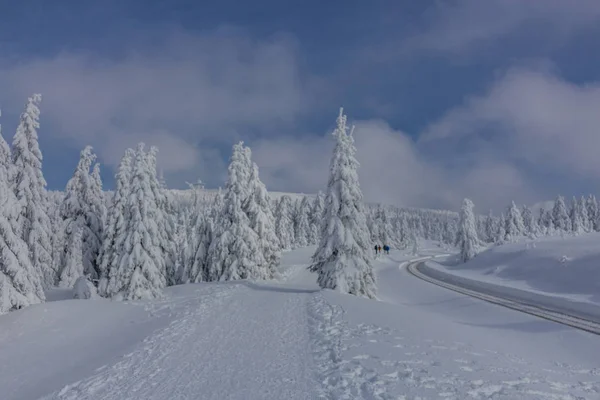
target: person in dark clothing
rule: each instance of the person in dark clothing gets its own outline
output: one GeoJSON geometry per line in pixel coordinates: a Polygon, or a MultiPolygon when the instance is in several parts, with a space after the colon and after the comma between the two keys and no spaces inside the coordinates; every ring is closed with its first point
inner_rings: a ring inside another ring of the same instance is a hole
{"type": "Polygon", "coordinates": [[[378,245],[375,245],[374,249],[375,247],[376,256],[378,253],[378,245]]]}
{"type": "Polygon", "coordinates": [[[388,245],[384,245],[384,247],[383,248],[386,253],[386,254],[390,255],[389,254],[390,247],[388,245]]]}
{"type": "Polygon", "coordinates": [[[383,252],[382,251],[382,246],[380,245],[379,244],[378,249],[379,253],[383,252]]]}

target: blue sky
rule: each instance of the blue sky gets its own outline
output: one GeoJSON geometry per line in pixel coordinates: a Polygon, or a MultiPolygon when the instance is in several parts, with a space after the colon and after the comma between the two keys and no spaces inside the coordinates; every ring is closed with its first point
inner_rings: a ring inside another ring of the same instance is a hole
{"type": "Polygon", "coordinates": [[[562,194],[596,193],[600,177],[600,159],[594,150],[600,145],[600,75],[600,53],[596,39],[600,33],[600,3],[594,0],[548,0],[540,2],[521,0],[383,1],[200,2],[187,0],[161,1],[142,0],[62,1],[24,0],[4,5],[0,14],[0,98],[3,134],[9,140],[28,93],[43,93],[40,139],[45,158],[44,171],[51,190],[65,187],[84,145],[91,144],[99,155],[107,188],[112,186],[113,169],[126,148],[141,140],[161,147],[160,162],[170,186],[180,188],[200,177],[210,188],[223,185],[231,144],[242,139],[251,146],[265,182],[271,190],[313,192],[324,187],[332,141],[329,135],[340,105],[357,125],[356,138],[363,190],[368,200],[415,206],[457,208],[463,196],[471,197],[482,213],[489,208],[499,209],[513,199],[520,203],[532,203],[562,194]]]}

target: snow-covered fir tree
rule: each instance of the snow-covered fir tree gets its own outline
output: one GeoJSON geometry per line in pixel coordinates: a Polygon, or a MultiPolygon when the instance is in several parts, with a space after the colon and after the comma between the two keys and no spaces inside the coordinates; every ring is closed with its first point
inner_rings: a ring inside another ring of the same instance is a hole
{"type": "Polygon", "coordinates": [[[570,224],[570,231],[575,234],[579,234],[584,231],[584,227],[581,212],[580,206],[579,202],[576,197],[573,197],[572,200],[569,214],[570,224]]]}
{"type": "Polygon", "coordinates": [[[497,229],[496,222],[495,217],[494,219],[491,209],[488,215],[485,220],[485,234],[486,242],[490,243],[494,242],[494,240],[496,236],[497,229]]]}
{"type": "Polygon", "coordinates": [[[600,231],[600,226],[598,222],[599,214],[598,209],[598,205],[596,197],[594,195],[590,195],[587,199],[586,205],[587,205],[588,216],[590,221],[590,229],[594,231],[600,231]]]}
{"type": "Polygon", "coordinates": [[[243,206],[251,194],[249,184],[251,172],[248,167],[246,152],[242,142],[233,146],[233,152],[228,170],[228,178],[225,191],[223,208],[217,222],[218,229],[209,249],[208,262],[208,279],[226,281],[230,280],[247,279],[255,280],[269,278],[264,257],[259,245],[258,235],[250,226],[249,218],[244,211],[243,206]]]}
{"type": "Polygon", "coordinates": [[[586,232],[591,232],[592,230],[592,226],[590,218],[588,213],[587,204],[586,198],[582,195],[579,200],[579,210],[582,223],[583,230],[586,232]]]}
{"type": "Polygon", "coordinates": [[[106,225],[103,236],[101,250],[99,256],[99,278],[98,293],[102,296],[107,296],[106,292],[109,274],[111,268],[116,265],[119,258],[123,253],[123,249],[125,245],[125,240],[126,224],[129,218],[127,205],[131,189],[131,180],[133,172],[133,166],[135,158],[135,152],[131,149],[127,149],[120,163],[115,177],[116,185],[108,215],[106,225]]]}
{"type": "Polygon", "coordinates": [[[84,275],[82,237],[83,231],[83,227],[76,227],[74,232],[69,235],[69,241],[67,244],[67,253],[65,257],[64,266],[62,270],[58,286],[62,288],[72,288],[77,280],[84,275]]]}
{"type": "Polygon", "coordinates": [[[278,201],[275,214],[275,230],[276,234],[279,239],[281,249],[291,249],[295,241],[294,234],[294,230],[292,203],[290,196],[284,194],[278,201]]]}
{"type": "Polygon", "coordinates": [[[475,225],[475,217],[473,212],[474,204],[470,199],[464,199],[461,207],[459,221],[458,232],[455,246],[456,245],[460,250],[460,258],[463,263],[475,257],[479,248],[479,241],[475,225]]]}
{"type": "Polygon", "coordinates": [[[522,208],[521,214],[523,219],[524,229],[525,234],[532,238],[537,237],[540,233],[538,225],[536,220],[530,208],[525,205],[522,208]]]}
{"type": "Polygon", "coordinates": [[[509,241],[514,240],[519,237],[525,235],[525,229],[522,216],[514,201],[513,201],[509,207],[507,208],[507,212],[505,222],[505,240],[509,241]]]}
{"type": "Polygon", "coordinates": [[[19,216],[20,208],[15,194],[10,186],[14,173],[9,147],[0,133],[0,203],[2,207],[0,211],[0,314],[45,301],[45,297],[41,282],[39,271],[34,268],[29,257],[27,245],[19,235],[17,220],[19,216]]]}
{"type": "Polygon", "coordinates": [[[302,199],[297,201],[296,212],[294,227],[295,247],[304,247],[308,246],[311,240],[311,230],[309,221],[310,215],[310,203],[308,197],[304,196],[302,199]]]}
{"type": "Polygon", "coordinates": [[[311,239],[310,244],[313,245],[319,243],[320,237],[322,217],[323,217],[324,203],[325,197],[323,192],[319,190],[313,202],[310,214],[311,239]]]}
{"type": "Polygon", "coordinates": [[[494,241],[497,245],[503,244],[506,238],[506,227],[505,229],[506,223],[505,225],[506,218],[504,214],[505,213],[501,213],[499,223],[497,224],[497,228],[496,237],[494,241]]]}
{"type": "Polygon", "coordinates": [[[571,223],[564,200],[563,196],[558,196],[555,201],[554,206],[552,210],[552,217],[553,225],[554,229],[565,232],[571,229],[571,223]]]}
{"type": "Polygon", "coordinates": [[[140,143],[136,149],[135,160],[130,187],[130,192],[127,199],[125,229],[122,233],[125,237],[123,241],[124,245],[116,263],[110,270],[106,293],[110,296],[117,299],[131,300],[160,297],[167,282],[165,260],[165,253],[160,241],[163,236],[159,230],[160,215],[162,211],[152,189],[151,180],[156,178],[156,170],[149,162],[149,158],[144,149],[144,144],[140,143]]]}
{"type": "MultiPolygon", "coordinates": [[[[280,243],[275,230],[275,219],[272,213],[270,201],[266,187],[260,179],[258,166],[251,161],[251,152],[249,148],[245,148],[245,153],[250,170],[249,185],[250,194],[245,204],[244,208],[250,222],[250,226],[257,235],[259,248],[261,249],[265,263],[265,277],[271,279],[275,277],[276,269],[279,264],[281,256],[280,251],[280,243]]],[[[310,210],[310,206],[307,199],[307,217],[310,210]]],[[[311,231],[307,219],[307,234],[311,231]]]]}
{"type": "Polygon", "coordinates": [[[41,100],[41,95],[35,93],[28,101],[25,111],[21,115],[19,124],[13,140],[12,153],[15,174],[13,186],[19,209],[17,221],[18,233],[28,246],[31,262],[40,273],[44,287],[50,287],[57,283],[57,271],[52,270],[51,222],[47,214],[46,182],[42,172],[42,153],[39,147],[37,130],[39,126],[39,118],[40,112],[38,106],[41,100]]]}
{"type": "MultiPolygon", "coordinates": [[[[81,235],[82,246],[83,272],[93,279],[99,279],[99,254],[102,243],[106,209],[103,201],[102,184],[100,179],[98,163],[94,167],[94,171],[90,171],[92,165],[96,159],[91,147],[87,146],[80,152],[80,159],[73,176],[67,184],[63,201],[60,207],[60,215],[63,221],[62,225],[64,229],[64,243],[66,247],[74,242],[72,235],[81,235]]],[[[74,279],[66,285],[61,287],[72,287],[74,279]]],[[[63,254],[68,253],[64,250],[63,254]]]]}
{"type": "Polygon", "coordinates": [[[209,252],[211,243],[213,243],[218,229],[217,223],[224,206],[224,197],[220,188],[216,195],[206,211],[199,213],[198,218],[195,223],[194,232],[194,239],[191,254],[189,281],[195,283],[207,280],[217,280],[218,277],[214,278],[209,267],[209,252]]]}
{"type": "Polygon", "coordinates": [[[371,242],[367,226],[362,196],[357,171],[359,164],[355,157],[356,151],[352,132],[348,133],[346,118],[341,108],[334,133],[336,143],[331,160],[320,243],[313,257],[309,269],[318,274],[317,280],[320,287],[332,289],[341,292],[371,298],[376,298],[376,281],[372,266],[371,242]]]}
{"type": "Polygon", "coordinates": [[[157,241],[160,252],[162,253],[166,268],[167,285],[175,285],[177,282],[177,272],[175,268],[176,250],[174,235],[176,222],[175,219],[175,212],[166,194],[164,187],[160,183],[158,178],[157,161],[158,147],[152,145],[147,154],[147,162],[149,170],[148,178],[153,197],[157,205],[157,213],[155,221],[158,228],[158,236],[157,241]]]}

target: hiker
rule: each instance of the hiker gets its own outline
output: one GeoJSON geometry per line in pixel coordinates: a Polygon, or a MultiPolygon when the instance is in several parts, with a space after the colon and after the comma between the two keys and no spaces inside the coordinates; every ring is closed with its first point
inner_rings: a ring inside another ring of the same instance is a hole
{"type": "Polygon", "coordinates": [[[383,252],[382,251],[382,246],[380,245],[379,244],[378,249],[379,253],[383,252]]]}
{"type": "Polygon", "coordinates": [[[384,245],[384,247],[383,248],[386,253],[386,254],[390,255],[389,254],[390,247],[388,245],[384,245]]]}
{"type": "Polygon", "coordinates": [[[378,253],[378,245],[375,245],[374,249],[375,247],[376,256],[378,253]]]}

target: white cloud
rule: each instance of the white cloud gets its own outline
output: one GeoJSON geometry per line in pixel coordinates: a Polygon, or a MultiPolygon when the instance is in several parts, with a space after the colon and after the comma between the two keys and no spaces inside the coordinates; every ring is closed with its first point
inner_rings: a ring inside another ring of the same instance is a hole
{"type": "Polygon", "coordinates": [[[528,1],[524,0],[459,0],[450,2],[438,1],[424,14],[423,26],[415,35],[404,42],[405,48],[430,50],[451,53],[463,53],[468,50],[479,49],[490,45],[490,41],[515,34],[526,27],[534,28],[536,32],[541,33],[540,37],[555,41],[565,37],[575,31],[592,26],[600,20],[600,3],[595,0],[581,0],[575,1],[561,0],[528,1]]]}
{"type": "MultiPolygon", "coordinates": [[[[361,165],[359,171],[361,185],[366,201],[410,206],[457,209],[463,197],[467,196],[473,199],[481,212],[486,212],[490,206],[498,210],[504,207],[513,199],[530,202],[536,199],[535,194],[526,184],[518,170],[511,165],[490,161],[483,158],[470,165],[451,165],[453,155],[449,154],[443,159],[434,159],[404,132],[394,130],[385,122],[378,120],[356,121],[355,142],[357,149],[357,157],[361,165]]],[[[328,134],[323,136],[314,136],[310,139],[290,137],[276,141],[263,141],[253,144],[253,155],[261,170],[261,177],[272,190],[314,192],[325,189],[328,176],[328,165],[333,146],[333,138],[328,134]]]]}
{"type": "Polygon", "coordinates": [[[176,173],[202,167],[203,158],[214,160],[214,148],[231,145],[242,127],[246,133],[258,130],[268,133],[278,125],[291,123],[302,109],[304,100],[295,59],[294,43],[287,38],[279,37],[263,41],[250,40],[243,32],[225,29],[210,34],[198,35],[174,32],[163,42],[142,51],[133,51],[123,58],[115,59],[100,58],[83,53],[62,53],[49,58],[32,59],[0,66],[0,100],[15,113],[31,92],[43,92],[42,123],[43,133],[79,146],[90,144],[97,150],[103,162],[114,166],[126,147],[142,140],[161,147],[159,162],[167,173],[176,173]]]}
{"type": "Polygon", "coordinates": [[[558,170],[576,177],[600,179],[600,160],[596,150],[600,145],[600,112],[600,82],[578,85],[567,82],[550,72],[525,69],[512,69],[493,84],[485,94],[469,98],[464,104],[446,113],[440,120],[430,125],[422,137],[423,141],[439,140],[468,142],[487,138],[476,147],[481,151],[491,151],[496,156],[512,161],[522,161],[549,172],[558,170]],[[493,149],[505,151],[501,154],[493,149]]]}

